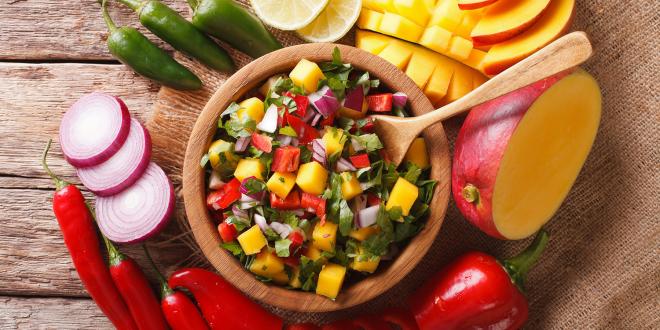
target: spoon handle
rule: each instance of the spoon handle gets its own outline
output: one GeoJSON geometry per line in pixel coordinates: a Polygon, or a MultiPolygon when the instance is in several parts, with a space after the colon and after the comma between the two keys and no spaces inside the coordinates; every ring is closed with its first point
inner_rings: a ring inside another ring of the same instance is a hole
{"type": "Polygon", "coordinates": [[[418,124],[424,123],[423,128],[469,110],[475,106],[531,84],[542,79],[576,66],[586,61],[592,54],[592,47],[585,32],[573,32],[562,37],[489,80],[476,89],[459,99],[432,112],[416,117],[418,124]]]}

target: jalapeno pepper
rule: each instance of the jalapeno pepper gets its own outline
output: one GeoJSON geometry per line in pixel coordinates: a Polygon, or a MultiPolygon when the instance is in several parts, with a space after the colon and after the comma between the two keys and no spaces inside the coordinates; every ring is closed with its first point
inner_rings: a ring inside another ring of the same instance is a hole
{"type": "Polygon", "coordinates": [[[260,20],[245,9],[231,0],[187,0],[193,11],[192,23],[201,30],[228,43],[233,47],[241,51],[254,58],[256,58],[283,47],[279,42],[265,27],[260,20]]]}
{"type": "Polygon", "coordinates": [[[161,2],[156,0],[149,0],[145,1],[135,0],[120,0],[120,2],[137,12],[141,23],[144,26],[157,36],[171,45],[176,49],[181,51],[197,59],[204,64],[214,69],[225,72],[230,72],[234,70],[235,66],[233,61],[226,51],[219,46],[209,37],[199,30],[177,12],[161,2]]]}
{"type": "Polygon", "coordinates": [[[106,8],[106,0],[102,1],[102,12],[104,20],[110,32],[107,40],[107,44],[110,51],[117,59],[138,73],[146,77],[170,87],[183,90],[200,89],[202,84],[198,77],[175,60],[163,50],[154,44],[135,28],[129,27],[117,27],[111,19],[106,8]]]}

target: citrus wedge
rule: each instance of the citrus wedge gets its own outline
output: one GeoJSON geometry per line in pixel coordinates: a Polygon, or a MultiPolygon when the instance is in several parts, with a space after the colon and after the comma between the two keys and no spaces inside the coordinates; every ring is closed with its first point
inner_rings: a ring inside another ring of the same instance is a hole
{"type": "Polygon", "coordinates": [[[260,19],[266,24],[281,30],[296,30],[304,27],[308,25],[321,13],[328,3],[328,0],[288,0],[284,1],[278,0],[251,0],[251,5],[260,19]]]}
{"type": "Polygon", "coordinates": [[[307,26],[296,31],[300,37],[309,42],[333,42],[341,38],[347,34],[358,19],[362,4],[362,0],[330,0],[324,10],[307,26]]]}

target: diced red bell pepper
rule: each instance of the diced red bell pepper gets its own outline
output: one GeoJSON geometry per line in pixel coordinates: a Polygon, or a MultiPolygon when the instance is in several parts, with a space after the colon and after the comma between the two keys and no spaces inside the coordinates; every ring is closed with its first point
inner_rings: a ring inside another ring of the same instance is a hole
{"type": "Polygon", "coordinates": [[[300,144],[308,144],[313,140],[320,137],[319,132],[313,127],[309,125],[303,121],[298,117],[289,113],[285,113],[287,123],[292,127],[298,136],[298,140],[300,144]]]}
{"type": "Polygon", "coordinates": [[[223,242],[227,243],[232,241],[236,238],[237,234],[237,230],[234,224],[230,224],[226,222],[223,222],[218,225],[218,231],[220,235],[223,242]]]}
{"type": "Polygon", "coordinates": [[[296,112],[301,118],[305,116],[309,105],[309,100],[307,96],[303,95],[296,95],[288,91],[284,93],[284,95],[293,99],[296,104],[296,112]]]}
{"type": "Polygon", "coordinates": [[[367,202],[368,206],[372,206],[379,205],[381,201],[381,200],[377,195],[372,193],[368,193],[367,196],[367,202]]]}
{"type": "Polygon", "coordinates": [[[367,96],[368,109],[374,112],[390,112],[392,109],[392,105],[393,93],[383,93],[381,94],[375,94],[367,96]]]}
{"type": "Polygon", "coordinates": [[[300,208],[301,201],[300,200],[300,193],[296,190],[294,190],[289,193],[285,199],[281,199],[280,197],[275,194],[271,192],[270,195],[270,203],[272,208],[284,210],[290,210],[300,208]]]}
{"type": "Polygon", "coordinates": [[[235,178],[228,183],[223,186],[218,190],[210,192],[207,198],[207,207],[212,210],[221,210],[225,209],[238,200],[241,196],[239,189],[240,187],[240,182],[235,178]]]}
{"type": "Polygon", "coordinates": [[[304,238],[302,234],[298,231],[292,231],[289,235],[288,239],[291,241],[290,248],[289,246],[291,256],[298,255],[301,249],[300,249],[303,244],[304,240],[304,238]]]}
{"type": "Polygon", "coordinates": [[[327,126],[334,126],[334,121],[336,117],[336,112],[334,112],[327,117],[321,120],[319,124],[319,125],[321,128],[327,126]]]}
{"type": "Polygon", "coordinates": [[[264,152],[268,153],[272,152],[272,138],[269,136],[264,135],[253,132],[251,138],[251,143],[255,148],[264,152]]]}
{"type": "Polygon", "coordinates": [[[271,166],[271,170],[275,172],[284,172],[289,173],[297,171],[299,166],[300,154],[300,149],[296,147],[290,146],[284,146],[276,149],[273,157],[273,161],[271,166]]]}
{"type": "Polygon", "coordinates": [[[367,153],[363,154],[351,156],[349,158],[352,164],[357,168],[365,168],[370,166],[370,161],[367,153]]]}
{"type": "MultiPolygon", "coordinates": [[[[375,131],[374,122],[372,118],[368,117],[363,119],[366,121],[364,124],[359,130],[363,133],[372,133],[375,131]]],[[[358,130],[358,126],[357,122],[350,128],[350,133],[355,134],[358,130]]]]}
{"type": "Polygon", "coordinates": [[[326,213],[326,200],[318,196],[303,192],[301,199],[300,206],[305,209],[314,209],[315,213],[319,218],[323,217],[326,213]]]}
{"type": "Polygon", "coordinates": [[[277,108],[278,116],[278,127],[284,127],[285,125],[285,117],[287,112],[288,114],[288,110],[284,107],[279,107],[277,108]]]}

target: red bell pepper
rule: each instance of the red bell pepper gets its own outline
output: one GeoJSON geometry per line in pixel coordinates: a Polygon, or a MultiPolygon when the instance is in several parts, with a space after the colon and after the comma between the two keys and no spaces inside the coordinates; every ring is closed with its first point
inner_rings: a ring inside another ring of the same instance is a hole
{"type": "Polygon", "coordinates": [[[336,117],[336,112],[333,112],[327,117],[321,120],[319,124],[317,125],[322,128],[326,126],[334,126],[334,121],[336,117]]]}
{"type": "Polygon", "coordinates": [[[218,231],[220,235],[223,242],[227,243],[233,241],[237,236],[237,230],[235,225],[225,222],[221,222],[218,226],[218,231]]]}
{"type": "Polygon", "coordinates": [[[300,154],[301,153],[299,148],[291,146],[283,146],[285,147],[280,147],[275,150],[271,167],[271,170],[275,172],[284,172],[289,173],[297,171],[299,166],[300,154]]]}
{"type": "Polygon", "coordinates": [[[528,304],[522,292],[524,277],[541,254],[548,241],[548,233],[542,229],[537,235],[530,247],[516,257],[500,262],[492,256],[479,252],[470,252],[453,261],[413,294],[408,301],[420,329],[464,329],[469,328],[496,329],[518,329],[526,322],[528,315],[528,304]]]}
{"type": "Polygon", "coordinates": [[[368,154],[362,154],[358,155],[350,156],[349,158],[352,164],[357,168],[365,168],[370,166],[370,162],[368,154]]]}
{"type": "MultiPolygon", "coordinates": [[[[365,122],[362,127],[359,128],[360,132],[365,133],[372,133],[376,130],[375,129],[373,118],[369,117],[365,118],[364,117],[365,122]]],[[[358,125],[357,120],[353,125],[349,131],[350,133],[355,134],[358,132],[358,125]]]]}
{"type": "Polygon", "coordinates": [[[379,205],[381,202],[381,200],[376,194],[372,193],[368,193],[367,196],[367,202],[368,206],[372,206],[379,205]]]}
{"type": "Polygon", "coordinates": [[[238,200],[242,196],[239,189],[241,184],[235,177],[231,181],[224,185],[218,190],[210,192],[207,198],[207,207],[212,210],[221,210],[225,209],[238,200]]]}
{"type": "Polygon", "coordinates": [[[270,195],[270,205],[272,208],[284,210],[291,210],[300,208],[300,193],[296,190],[294,190],[289,193],[285,199],[281,199],[280,197],[275,194],[271,192],[270,195]]]}
{"type": "Polygon", "coordinates": [[[304,122],[301,118],[295,116],[287,112],[283,115],[286,117],[286,122],[291,126],[298,136],[298,140],[300,144],[308,144],[313,140],[320,137],[319,132],[313,127],[304,122]]]}
{"type": "Polygon", "coordinates": [[[301,95],[296,95],[288,91],[283,94],[283,95],[292,98],[296,104],[296,111],[295,111],[301,118],[305,116],[309,105],[309,100],[307,96],[301,95]]]}
{"type": "Polygon", "coordinates": [[[272,152],[272,138],[269,136],[264,135],[253,132],[251,138],[251,144],[257,149],[266,153],[268,153],[272,152]]]}
{"type": "Polygon", "coordinates": [[[392,106],[393,94],[391,93],[384,93],[380,94],[375,94],[367,96],[368,109],[374,112],[389,112],[392,110],[392,106]]]}
{"type": "Polygon", "coordinates": [[[56,191],[53,197],[53,211],[60,227],[65,244],[70,254],[74,266],[82,283],[99,308],[108,318],[117,329],[138,329],[128,308],[114,282],[101,252],[95,223],[83,196],[77,187],[60,179],[51,172],[46,162],[46,158],[52,141],[49,141],[42,157],[42,166],[55,183],[56,191]]]}
{"type": "Polygon", "coordinates": [[[326,213],[326,200],[319,196],[317,196],[307,193],[303,192],[301,198],[300,207],[306,209],[313,209],[315,213],[319,218],[323,217],[326,213]]]}
{"type": "Polygon", "coordinates": [[[304,237],[303,236],[299,231],[295,230],[289,234],[288,238],[291,242],[290,246],[289,247],[290,255],[293,256],[298,255],[300,251],[304,241],[304,237]]]}
{"type": "Polygon", "coordinates": [[[212,329],[226,329],[247,330],[251,329],[270,330],[281,330],[283,326],[282,319],[267,311],[244,295],[230,283],[220,276],[212,272],[199,268],[186,268],[173,273],[170,277],[168,283],[171,288],[181,287],[187,289],[195,298],[205,318],[212,329]]]}

